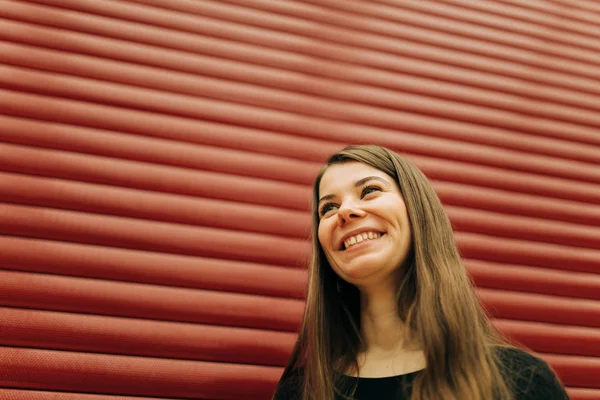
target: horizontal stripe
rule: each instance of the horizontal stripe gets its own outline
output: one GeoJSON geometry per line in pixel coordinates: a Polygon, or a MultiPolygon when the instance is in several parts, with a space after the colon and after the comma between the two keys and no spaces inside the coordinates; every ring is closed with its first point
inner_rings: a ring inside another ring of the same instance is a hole
{"type": "Polygon", "coordinates": [[[6,306],[116,316],[202,324],[245,327],[272,330],[297,331],[304,306],[301,300],[193,289],[178,288],[143,284],[118,282],[0,270],[1,283],[0,304],[6,306]]]}
{"type": "Polygon", "coordinates": [[[277,379],[281,373],[281,369],[273,367],[193,361],[95,354],[18,348],[10,347],[1,347],[0,360],[7,368],[0,378],[0,386],[7,388],[24,388],[104,394],[188,398],[215,398],[229,400],[238,399],[242,396],[250,400],[265,399],[273,393],[277,379]],[[24,370],[28,370],[27,374],[20,374],[24,370]]]}
{"type": "Polygon", "coordinates": [[[246,261],[235,261],[223,259],[178,255],[165,253],[44,240],[4,236],[0,236],[0,247],[2,255],[2,268],[6,269],[118,281],[210,290],[302,299],[305,295],[307,276],[305,269],[263,265],[246,261]]]}
{"type": "Polygon", "coordinates": [[[536,352],[543,353],[555,353],[567,355],[576,355],[600,357],[600,329],[574,326],[557,325],[545,323],[501,319],[497,319],[492,322],[502,333],[508,336],[513,340],[536,352]]]}
{"type": "Polygon", "coordinates": [[[296,338],[295,333],[174,322],[170,322],[58,312],[7,308],[0,307],[0,341],[4,345],[35,348],[150,357],[264,365],[285,366],[296,338]]]}

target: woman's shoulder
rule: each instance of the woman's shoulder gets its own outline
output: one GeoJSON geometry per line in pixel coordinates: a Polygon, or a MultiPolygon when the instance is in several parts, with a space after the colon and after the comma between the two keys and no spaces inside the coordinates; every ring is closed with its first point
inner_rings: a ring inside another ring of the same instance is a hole
{"type": "Polygon", "coordinates": [[[497,347],[498,357],[500,361],[502,373],[510,384],[515,388],[516,399],[521,400],[534,400],[538,399],[557,400],[564,400],[568,398],[564,388],[552,369],[544,360],[524,350],[513,347],[497,347]]]}
{"type": "Polygon", "coordinates": [[[503,366],[510,369],[525,369],[533,367],[537,367],[546,364],[545,361],[529,352],[519,348],[511,346],[497,346],[496,349],[498,356],[503,366]]]}

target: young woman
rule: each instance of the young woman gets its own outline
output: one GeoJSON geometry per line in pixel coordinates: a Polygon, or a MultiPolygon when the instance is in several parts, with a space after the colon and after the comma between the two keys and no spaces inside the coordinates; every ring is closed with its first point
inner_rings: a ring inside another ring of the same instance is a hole
{"type": "Polygon", "coordinates": [[[274,400],[399,399],[423,400],[542,399],[547,400],[568,398],[561,384],[545,362],[523,351],[507,345],[496,332],[479,304],[454,242],[451,225],[433,188],[420,170],[390,150],[376,146],[350,146],[333,155],[319,173],[314,185],[313,238],[313,257],[309,272],[309,283],[305,313],[297,342],[274,395],[274,400]]]}

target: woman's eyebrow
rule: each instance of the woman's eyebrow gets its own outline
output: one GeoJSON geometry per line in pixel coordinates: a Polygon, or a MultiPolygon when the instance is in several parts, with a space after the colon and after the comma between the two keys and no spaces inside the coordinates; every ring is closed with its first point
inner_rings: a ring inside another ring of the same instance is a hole
{"type": "Polygon", "coordinates": [[[327,200],[334,198],[336,196],[333,194],[328,194],[330,195],[326,195],[320,198],[318,202],[319,204],[324,201],[327,200]]]}
{"type": "MultiPolygon", "coordinates": [[[[372,180],[376,180],[379,181],[384,184],[389,188],[391,185],[388,181],[380,177],[376,176],[369,176],[362,178],[355,182],[354,186],[359,187],[372,180]]],[[[331,199],[335,197],[335,195],[333,194],[329,194],[320,198],[318,203],[320,204],[322,201],[331,199]]]]}
{"type": "Polygon", "coordinates": [[[366,183],[371,180],[376,180],[381,182],[387,186],[387,187],[391,187],[391,184],[386,180],[380,177],[376,176],[369,176],[356,181],[356,182],[354,186],[357,187],[364,185],[366,183]]]}

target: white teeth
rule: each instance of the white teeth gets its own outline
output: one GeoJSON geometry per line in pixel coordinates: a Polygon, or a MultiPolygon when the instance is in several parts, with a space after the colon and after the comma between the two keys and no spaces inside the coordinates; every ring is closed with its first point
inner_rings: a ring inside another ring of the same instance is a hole
{"type": "Polygon", "coordinates": [[[344,241],[344,245],[346,249],[351,246],[366,240],[371,240],[379,238],[382,234],[375,232],[370,232],[360,233],[349,238],[344,241]]]}

